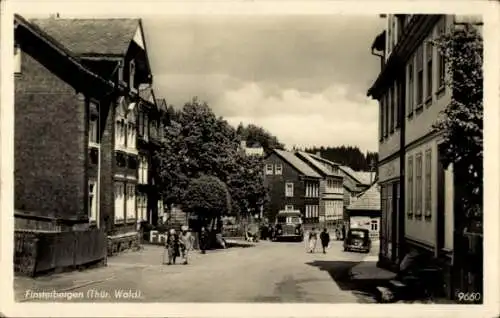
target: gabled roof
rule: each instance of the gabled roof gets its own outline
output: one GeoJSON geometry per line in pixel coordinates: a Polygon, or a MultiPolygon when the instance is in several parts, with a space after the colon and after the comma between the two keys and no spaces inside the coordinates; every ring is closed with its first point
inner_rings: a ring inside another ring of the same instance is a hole
{"type": "Polygon", "coordinates": [[[298,157],[293,153],[283,150],[274,149],[273,151],[280,157],[289,164],[296,169],[302,174],[308,177],[317,178],[321,178],[321,176],[317,173],[306,163],[301,159],[298,157]]]}
{"type": "Polygon", "coordinates": [[[298,151],[297,154],[299,157],[311,165],[322,173],[327,176],[337,176],[336,174],[332,172],[323,164],[316,159],[314,158],[317,156],[314,156],[306,152],[298,151]]]}
{"type": "Polygon", "coordinates": [[[133,39],[140,24],[140,19],[74,19],[51,18],[47,19],[34,19],[30,21],[37,25],[43,30],[48,33],[64,46],[76,55],[112,55],[123,56],[126,54],[130,44],[133,39]]]}
{"type": "Polygon", "coordinates": [[[378,184],[374,184],[368,189],[350,205],[347,209],[349,210],[380,211],[381,209],[381,203],[380,190],[378,184]]]}
{"type": "Polygon", "coordinates": [[[351,168],[347,166],[339,166],[339,168],[358,182],[363,185],[371,185],[373,181],[375,178],[375,173],[373,172],[360,171],[356,171],[351,168]]]}
{"type": "MultiPolygon", "coordinates": [[[[17,27],[21,26],[25,30],[34,37],[34,39],[38,39],[45,44],[63,60],[69,62],[69,64],[63,63],[61,59],[56,63],[50,63],[55,66],[50,70],[56,73],[61,72],[72,72],[70,78],[75,79],[81,79],[74,74],[77,72],[86,76],[82,79],[105,85],[110,90],[116,88],[113,82],[103,78],[82,64],[80,60],[76,57],[61,43],[45,32],[40,27],[29,22],[20,15],[15,14],[14,19],[14,23],[17,27]]],[[[15,30],[15,38],[18,34],[15,30]]],[[[34,53],[38,51],[35,47],[34,53]]],[[[20,38],[15,40],[20,41],[20,38]]]]}

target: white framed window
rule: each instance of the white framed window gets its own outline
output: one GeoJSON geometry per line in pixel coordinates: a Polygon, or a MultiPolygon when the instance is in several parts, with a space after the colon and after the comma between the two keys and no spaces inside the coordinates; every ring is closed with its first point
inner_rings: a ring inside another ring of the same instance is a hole
{"type": "MultiPolygon", "coordinates": [[[[440,52],[438,52],[437,67],[437,85],[439,90],[444,89],[445,87],[445,60],[444,55],[440,52]]],[[[444,16],[443,18],[441,18],[436,27],[437,29],[437,35],[438,37],[443,35],[446,31],[446,21],[444,16]]]]}
{"type": "Polygon", "coordinates": [[[422,44],[418,47],[416,55],[416,64],[417,70],[416,68],[417,82],[417,108],[418,108],[423,104],[424,100],[424,53],[423,44],[422,44]]]}
{"type": "Polygon", "coordinates": [[[115,203],[115,208],[114,219],[115,223],[120,223],[124,222],[125,216],[125,190],[124,188],[125,186],[123,182],[115,182],[114,187],[115,203]]]}
{"type": "Polygon", "coordinates": [[[134,84],[135,76],[135,61],[133,60],[131,60],[129,64],[129,85],[131,90],[135,90],[135,82],[134,84]]]}
{"type": "Polygon", "coordinates": [[[89,220],[94,223],[97,219],[97,213],[98,215],[97,208],[98,210],[97,203],[97,184],[96,180],[92,179],[91,178],[88,182],[88,192],[89,190],[88,199],[88,212],[89,220]]]}
{"type": "Polygon", "coordinates": [[[418,153],[416,156],[415,160],[416,180],[415,198],[416,202],[415,203],[415,216],[420,218],[422,215],[422,205],[423,193],[422,172],[423,174],[422,167],[422,153],[418,153]]]}
{"type": "Polygon", "coordinates": [[[294,195],[294,184],[290,182],[287,182],[285,185],[285,196],[288,197],[293,197],[294,195]]]}
{"type": "Polygon", "coordinates": [[[273,175],[274,173],[273,164],[266,164],[265,169],[265,174],[268,175],[273,175]]]}
{"type": "Polygon", "coordinates": [[[115,147],[119,149],[124,149],[126,146],[126,129],[125,120],[122,118],[118,118],[116,122],[115,129],[115,147]]]}
{"type": "Polygon", "coordinates": [[[126,201],[127,216],[127,220],[136,220],[136,205],[135,196],[136,196],[135,192],[135,188],[136,188],[134,184],[127,184],[126,191],[126,195],[127,203],[126,201]]]}
{"type": "Polygon", "coordinates": [[[14,48],[14,73],[17,74],[21,73],[22,61],[21,54],[21,50],[19,45],[15,45],[14,48]]]}
{"type": "Polygon", "coordinates": [[[429,37],[426,41],[425,50],[426,50],[425,54],[426,78],[426,88],[425,86],[426,92],[426,103],[428,100],[432,100],[433,90],[433,55],[434,47],[432,43],[431,42],[432,39],[429,37]]]}
{"type": "Polygon", "coordinates": [[[134,123],[132,122],[128,122],[127,127],[127,142],[126,147],[130,149],[136,149],[136,127],[134,123]]]}
{"type": "Polygon", "coordinates": [[[275,174],[278,175],[282,175],[282,168],[283,170],[282,164],[276,164],[275,167],[275,174]]]}
{"type": "Polygon", "coordinates": [[[413,195],[414,197],[413,178],[413,158],[411,155],[409,158],[408,156],[407,175],[408,179],[407,180],[407,190],[406,188],[407,196],[407,214],[408,218],[412,218],[413,214],[414,202],[413,195]]]}
{"type": "Polygon", "coordinates": [[[89,107],[89,114],[88,118],[89,124],[89,145],[91,146],[98,147],[100,142],[99,117],[99,106],[97,103],[90,101],[88,105],[89,107]]]}
{"type": "MultiPolygon", "coordinates": [[[[147,208],[148,202],[147,195],[143,193],[139,193],[141,194],[137,194],[136,203],[137,201],[137,214],[139,219],[142,220],[147,220],[147,208]]],[[[163,215],[163,214],[164,213],[160,214],[163,215]]]]}
{"type": "Polygon", "coordinates": [[[294,206],[292,205],[286,205],[285,208],[285,210],[289,211],[294,210],[294,206]]]}
{"type": "Polygon", "coordinates": [[[140,154],[139,158],[138,181],[141,184],[148,184],[148,160],[147,156],[141,155],[140,154]]]}

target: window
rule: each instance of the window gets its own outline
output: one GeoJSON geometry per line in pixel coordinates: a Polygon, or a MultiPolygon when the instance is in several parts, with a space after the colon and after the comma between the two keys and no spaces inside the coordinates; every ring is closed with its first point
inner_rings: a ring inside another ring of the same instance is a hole
{"type": "Polygon", "coordinates": [[[285,208],[285,210],[290,211],[294,209],[294,206],[292,205],[286,205],[285,208]]]}
{"type": "Polygon", "coordinates": [[[275,167],[275,174],[278,175],[282,175],[282,164],[276,164],[275,167]]]}
{"type": "Polygon", "coordinates": [[[288,197],[293,197],[294,195],[294,184],[292,183],[286,183],[285,190],[285,196],[288,197]]]}
{"type": "Polygon", "coordinates": [[[129,65],[129,85],[131,90],[135,88],[135,82],[134,84],[135,74],[135,62],[132,60],[129,65]]]}
{"type": "Polygon", "coordinates": [[[423,47],[421,44],[417,50],[416,58],[417,74],[417,108],[423,104],[423,82],[424,78],[423,69],[423,47]]]}
{"type": "Polygon", "coordinates": [[[138,181],[141,184],[148,184],[148,160],[147,156],[141,155],[139,161],[138,181]]]}
{"type": "Polygon", "coordinates": [[[384,115],[385,121],[384,125],[385,125],[384,133],[384,137],[386,137],[388,136],[389,124],[389,114],[390,102],[390,96],[388,92],[386,95],[385,107],[385,111],[384,115]]]}
{"type": "Polygon", "coordinates": [[[143,140],[148,141],[149,139],[149,126],[148,117],[146,113],[142,110],[139,113],[139,119],[138,123],[139,127],[139,133],[143,139],[143,140]]]}
{"type": "MultiPolygon", "coordinates": [[[[443,87],[444,89],[445,79],[445,60],[444,56],[441,52],[437,52],[439,57],[437,61],[438,77],[438,83],[437,81],[438,88],[440,91],[443,87]]],[[[444,17],[438,22],[437,29],[438,37],[443,35],[446,31],[446,21],[444,17]]]]}
{"type": "Polygon", "coordinates": [[[432,214],[432,150],[428,149],[425,154],[425,209],[425,215],[426,219],[427,219],[431,218],[432,214]]]}
{"type": "Polygon", "coordinates": [[[426,101],[432,100],[433,86],[433,64],[432,60],[433,54],[433,46],[431,42],[429,41],[432,39],[428,39],[426,43],[426,101]]]}
{"type": "Polygon", "coordinates": [[[273,164],[266,164],[266,175],[273,175],[274,171],[273,168],[273,164]]]}
{"type": "Polygon", "coordinates": [[[127,199],[126,205],[127,211],[127,221],[134,220],[136,219],[136,212],[135,191],[135,185],[133,184],[128,184],[127,187],[126,197],[127,199]]]}
{"type": "Polygon", "coordinates": [[[371,231],[378,231],[378,229],[379,221],[375,219],[376,220],[371,220],[371,231]]]}
{"type": "Polygon", "coordinates": [[[22,63],[21,54],[21,50],[19,45],[15,45],[14,48],[14,73],[17,74],[21,73],[21,67],[22,63]]]}
{"type": "Polygon", "coordinates": [[[93,102],[89,102],[89,144],[93,145],[97,145],[100,141],[99,134],[99,108],[97,104],[93,102]]]}
{"type": "Polygon", "coordinates": [[[422,179],[422,154],[420,153],[416,155],[416,183],[415,200],[416,198],[415,207],[415,216],[420,218],[422,215],[422,199],[423,194],[422,192],[423,188],[422,179]]]}
{"type": "Polygon", "coordinates": [[[89,180],[88,184],[89,188],[88,191],[89,191],[88,202],[88,212],[89,220],[95,222],[97,218],[97,190],[96,181],[94,180],[89,180]]]}
{"type": "Polygon", "coordinates": [[[413,195],[414,191],[413,186],[413,158],[411,155],[408,159],[407,174],[408,179],[407,180],[407,191],[406,189],[407,195],[407,214],[410,219],[413,215],[413,195]]]}
{"type": "Polygon", "coordinates": [[[413,62],[408,65],[408,86],[407,90],[408,102],[407,100],[408,106],[408,111],[407,115],[409,116],[413,114],[414,106],[414,66],[413,62]]]}
{"type": "Polygon", "coordinates": [[[127,142],[126,144],[127,148],[134,149],[136,148],[136,128],[134,124],[135,123],[129,122],[127,128],[127,142]]]}
{"type": "Polygon", "coordinates": [[[141,193],[137,195],[137,200],[136,198],[137,206],[138,218],[141,220],[147,220],[147,195],[143,193],[141,193]]]}
{"type": "Polygon", "coordinates": [[[116,123],[115,130],[115,144],[117,148],[125,148],[126,144],[125,140],[126,132],[126,128],[124,119],[118,119],[116,123]]]}
{"type": "Polygon", "coordinates": [[[124,183],[120,182],[116,182],[114,186],[115,204],[115,213],[114,217],[115,223],[119,223],[124,221],[125,215],[125,201],[124,194],[125,196],[124,189],[124,183]]]}

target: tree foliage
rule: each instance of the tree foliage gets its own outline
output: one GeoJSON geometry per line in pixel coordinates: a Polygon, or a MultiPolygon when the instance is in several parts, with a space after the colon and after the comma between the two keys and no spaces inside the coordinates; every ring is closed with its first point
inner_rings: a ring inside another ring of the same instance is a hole
{"type": "Polygon", "coordinates": [[[258,213],[260,206],[266,203],[267,195],[268,191],[264,184],[262,169],[263,165],[264,165],[263,158],[258,156],[246,156],[243,152],[239,152],[235,158],[235,164],[236,166],[228,180],[228,184],[233,202],[233,214],[245,217],[247,217],[249,213],[258,213]]]}
{"type": "Polygon", "coordinates": [[[453,162],[455,176],[458,184],[463,189],[461,199],[466,211],[474,215],[480,213],[483,194],[483,64],[483,40],[480,31],[476,25],[467,24],[457,26],[433,41],[446,61],[448,78],[445,84],[451,89],[452,95],[451,100],[433,126],[434,131],[442,133],[444,141],[442,162],[446,166],[453,162]]]}
{"type": "MultiPolygon", "coordinates": [[[[169,207],[173,204],[181,204],[184,208],[188,187],[192,180],[205,176],[213,176],[227,185],[232,198],[232,204],[235,208],[235,212],[255,209],[257,204],[263,201],[264,191],[261,173],[263,164],[260,158],[246,156],[239,150],[240,138],[235,129],[222,118],[215,115],[207,104],[199,102],[195,97],[191,102],[185,104],[181,110],[176,110],[169,106],[169,114],[172,120],[170,124],[165,131],[167,137],[161,146],[154,154],[154,168],[159,176],[157,182],[161,190],[164,201],[169,207]]],[[[220,213],[229,214],[232,209],[222,209],[220,213]]]]}
{"type": "Polygon", "coordinates": [[[358,147],[352,146],[326,147],[322,146],[318,147],[305,148],[305,151],[310,153],[315,154],[319,152],[323,158],[331,161],[336,162],[342,165],[348,166],[355,170],[360,171],[373,171],[377,165],[378,159],[378,154],[375,152],[367,152],[366,155],[362,153],[358,147]]]}
{"type": "Polygon", "coordinates": [[[263,128],[250,123],[246,128],[241,122],[236,131],[241,140],[245,140],[248,147],[257,146],[262,146],[265,152],[267,153],[273,149],[284,149],[284,144],[279,141],[278,138],[263,128]]]}
{"type": "Polygon", "coordinates": [[[212,228],[218,223],[214,221],[220,219],[224,215],[229,213],[230,209],[230,196],[226,184],[216,177],[207,175],[203,175],[190,181],[185,193],[183,203],[183,207],[189,211],[195,213],[202,222],[204,224],[212,224],[212,228]]]}

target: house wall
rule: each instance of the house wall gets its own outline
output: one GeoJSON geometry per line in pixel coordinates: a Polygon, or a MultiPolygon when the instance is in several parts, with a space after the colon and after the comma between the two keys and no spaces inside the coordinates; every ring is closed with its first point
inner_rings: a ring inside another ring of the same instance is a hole
{"type": "Polygon", "coordinates": [[[264,161],[264,176],[265,184],[270,188],[270,201],[268,214],[270,217],[270,221],[273,221],[276,214],[281,210],[285,209],[285,205],[293,205],[295,210],[299,210],[305,215],[305,203],[304,199],[305,193],[305,185],[303,180],[301,180],[299,172],[275,154],[275,153],[271,153],[264,161]],[[266,175],[265,168],[267,164],[273,164],[273,168],[277,164],[282,164],[282,175],[266,175]],[[291,181],[294,185],[294,197],[285,197],[285,184],[291,181]]]}
{"type": "MultiPolygon", "coordinates": [[[[441,137],[432,133],[432,126],[438,118],[440,112],[444,110],[451,100],[451,90],[447,87],[438,87],[439,72],[437,67],[438,53],[434,47],[432,53],[433,68],[429,70],[424,60],[423,94],[425,100],[422,104],[418,101],[415,93],[411,102],[410,95],[406,94],[406,105],[414,105],[413,109],[408,106],[406,110],[405,157],[405,169],[408,175],[408,158],[413,157],[413,189],[409,189],[407,177],[405,184],[405,194],[412,190],[415,206],[417,191],[415,181],[416,171],[416,157],[419,152],[422,156],[422,179],[423,187],[421,201],[425,207],[426,194],[425,154],[427,150],[431,150],[431,215],[426,218],[423,214],[421,218],[413,214],[412,216],[408,215],[409,207],[408,199],[405,205],[407,215],[405,224],[406,236],[412,242],[422,245],[432,251],[436,246],[437,230],[436,226],[438,190],[437,173],[439,156],[438,155],[438,145],[441,137]],[[427,72],[432,72],[432,91],[428,92],[427,72]],[[429,94],[431,98],[426,98],[429,94]]],[[[444,16],[447,29],[453,22],[453,16],[444,16]]],[[[445,229],[447,237],[452,236],[453,230],[451,226],[445,229]]],[[[437,37],[437,24],[428,36],[437,37]]],[[[413,80],[414,90],[417,91],[417,81],[413,80]]],[[[415,54],[406,65],[411,62],[415,63],[415,54]]],[[[408,88],[410,83],[407,75],[406,84],[408,88]]],[[[424,51],[424,59],[427,53],[425,46],[424,51]]]]}
{"type": "Polygon", "coordinates": [[[32,57],[23,52],[21,56],[21,73],[15,75],[15,134],[14,138],[15,156],[14,174],[15,180],[15,208],[37,215],[88,224],[87,205],[87,181],[86,174],[88,142],[87,129],[87,111],[84,98],[79,99],[74,89],[51,72],[32,57]]]}

